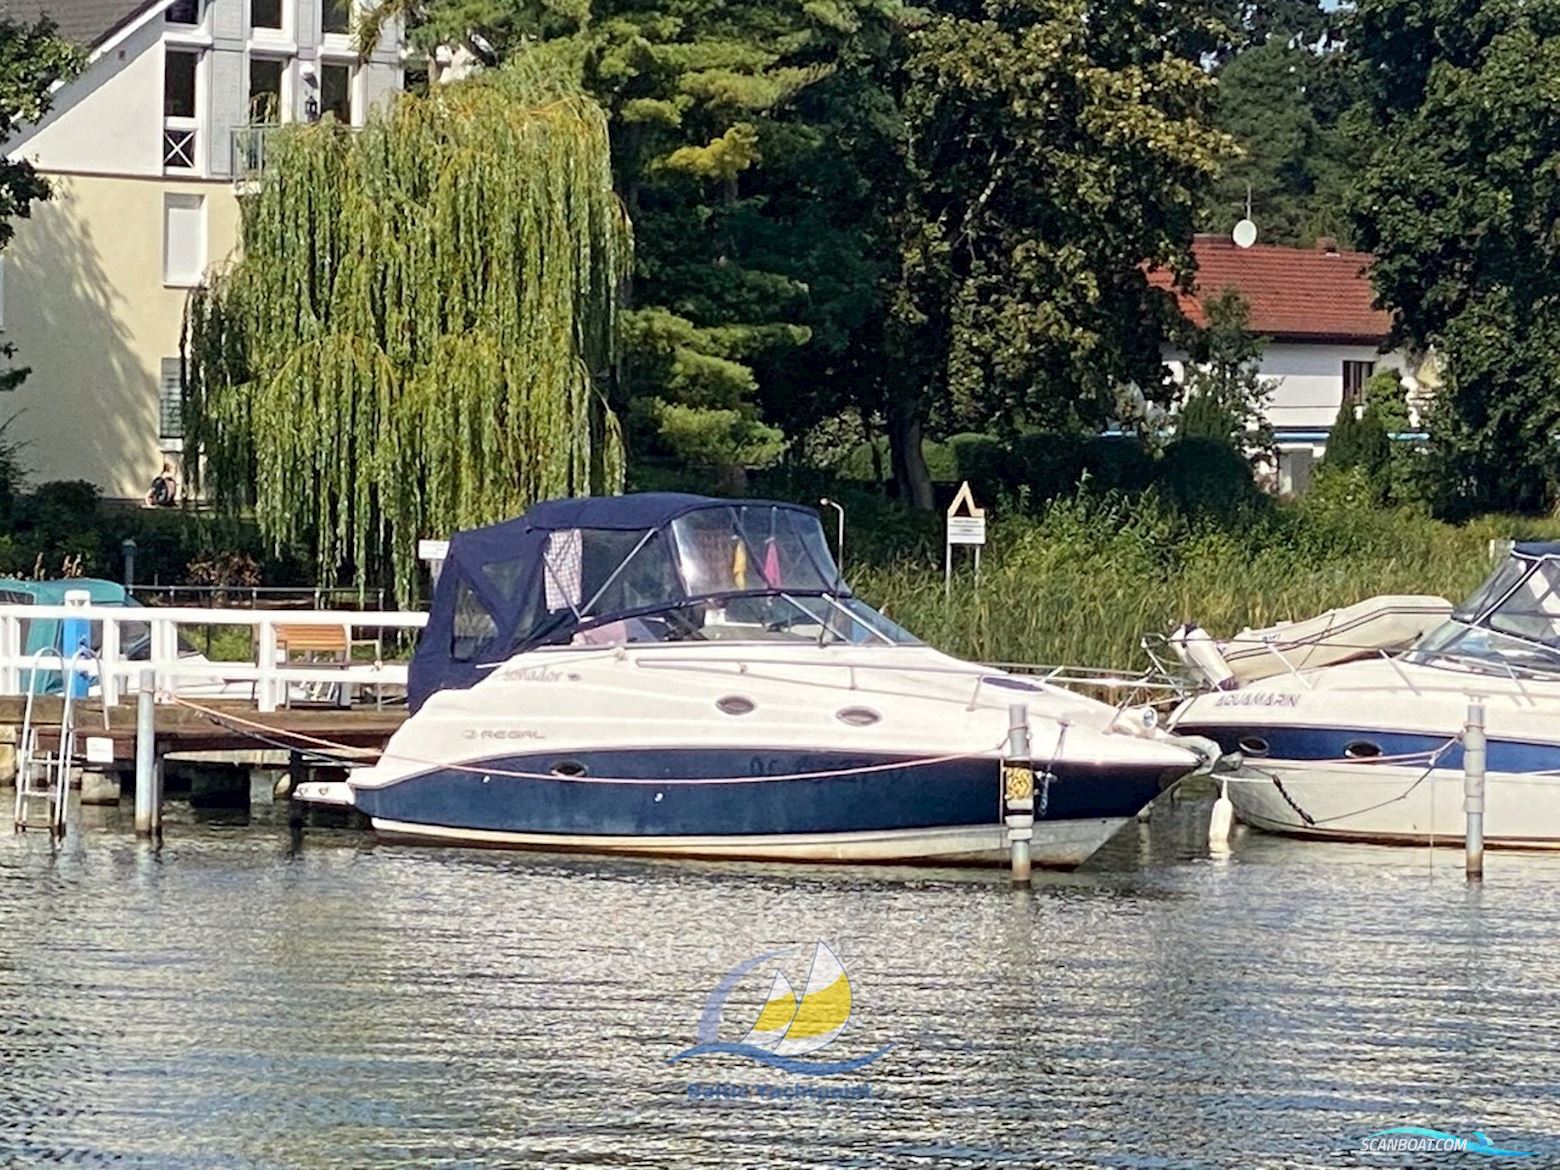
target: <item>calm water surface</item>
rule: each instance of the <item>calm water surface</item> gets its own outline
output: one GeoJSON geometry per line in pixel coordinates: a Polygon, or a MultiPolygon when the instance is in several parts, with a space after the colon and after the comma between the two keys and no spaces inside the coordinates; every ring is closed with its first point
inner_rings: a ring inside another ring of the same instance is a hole
{"type": "Polygon", "coordinates": [[[1399,1123],[1487,1133],[1495,1143],[1560,1161],[1560,860],[1492,853],[1483,888],[1465,889],[1457,852],[1316,846],[1247,834],[1227,861],[1201,855],[1201,808],[1181,806],[1118,838],[1106,864],[1013,894],[1000,875],[691,865],[380,847],[359,833],[311,829],[297,839],[280,815],[239,826],[194,823],[176,808],[160,852],[134,843],[123,815],[96,811],[57,853],[43,837],[0,835],[0,1163],[186,1167],[970,1167],[994,1165],[1152,1167],[1511,1164],[1471,1155],[1360,1154],[1360,1136],[1399,1123]],[[723,1039],[746,1031],[778,967],[800,988],[815,939],[838,952],[853,984],[855,1010],[845,1035],[818,1056],[839,1059],[893,1046],[863,1071],[821,1082],[722,1056],[667,1063],[693,1041],[705,1000],[728,969],[768,951],[791,949],[740,980],[725,1009],[723,1039]],[[690,1099],[689,1083],[763,1090],[832,1084],[871,1094],[846,1100],[690,1099]]]}

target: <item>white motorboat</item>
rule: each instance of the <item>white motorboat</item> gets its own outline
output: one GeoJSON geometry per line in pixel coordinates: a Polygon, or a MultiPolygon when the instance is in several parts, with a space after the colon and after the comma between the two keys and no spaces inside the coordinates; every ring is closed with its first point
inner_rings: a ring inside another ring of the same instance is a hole
{"type": "Polygon", "coordinates": [[[1172,642],[1210,689],[1183,702],[1167,723],[1176,732],[1208,737],[1245,766],[1228,789],[1238,817],[1257,828],[1291,835],[1398,843],[1461,843],[1463,832],[1463,754],[1461,736],[1473,699],[1482,699],[1487,719],[1486,843],[1498,847],[1560,849],[1560,543],[1520,544],[1474,596],[1407,648],[1391,649],[1391,630],[1410,628],[1436,599],[1377,599],[1354,609],[1383,615],[1374,636],[1349,622],[1346,632],[1268,656],[1277,668],[1248,681],[1214,661],[1220,648],[1179,631],[1172,642]]]}
{"type": "Polygon", "coordinates": [[[1115,708],[1036,680],[954,659],[922,644],[854,596],[839,577],[815,512],[788,504],[649,494],[541,503],[520,519],[455,536],[409,673],[410,715],[375,766],[353,772],[345,785],[301,787],[301,797],[352,803],[384,838],[469,845],[803,861],[996,863],[1007,857],[1000,774],[1011,703],[1027,703],[1036,773],[1035,863],[1077,865],[1176,779],[1212,761],[1213,748],[1168,737],[1141,711],[1115,708]]]}

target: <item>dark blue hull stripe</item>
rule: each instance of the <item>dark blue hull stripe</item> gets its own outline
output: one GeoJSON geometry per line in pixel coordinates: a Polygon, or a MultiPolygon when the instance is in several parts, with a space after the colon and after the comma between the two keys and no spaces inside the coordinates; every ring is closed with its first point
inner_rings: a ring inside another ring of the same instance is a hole
{"type": "MultiPolygon", "coordinates": [[[[404,823],[522,833],[619,836],[700,836],[838,833],[1001,824],[1002,814],[999,766],[994,759],[961,759],[914,767],[907,758],[861,753],[682,749],[508,755],[456,769],[426,771],[383,787],[356,789],[356,806],[372,817],[404,823]],[[901,763],[907,766],[813,779],[778,779],[763,784],[700,777],[783,776],[901,763]],[[469,769],[549,773],[562,758],[585,767],[585,778],[534,779],[483,773],[469,769]],[[661,776],[663,785],[642,781],[661,776]]],[[[1156,766],[1136,769],[1077,767],[1063,771],[1050,785],[1043,819],[1048,821],[1133,816],[1180,775],[1156,766]]]]}
{"type": "MultiPolygon", "coordinates": [[[[1460,771],[1463,765],[1463,752],[1460,742],[1446,746],[1456,732],[1440,735],[1383,731],[1373,728],[1304,727],[1254,724],[1237,726],[1182,723],[1174,729],[1180,734],[1203,736],[1215,740],[1226,753],[1240,751],[1254,765],[1263,760],[1372,762],[1368,756],[1361,757],[1361,750],[1377,749],[1384,762],[1423,766],[1433,754],[1444,749],[1437,766],[1460,771]],[[1252,750],[1256,743],[1266,744],[1266,752],[1252,750]],[[1393,760],[1412,755],[1422,759],[1393,760]]],[[[1491,771],[1514,773],[1560,771],[1560,744],[1490,738],[1487,747],[1487,768],[1491,771]]]]}

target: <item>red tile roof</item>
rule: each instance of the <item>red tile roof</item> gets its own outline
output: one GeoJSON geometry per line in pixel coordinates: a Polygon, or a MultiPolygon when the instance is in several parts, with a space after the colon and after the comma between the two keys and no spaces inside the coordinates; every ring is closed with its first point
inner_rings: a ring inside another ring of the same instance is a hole
{"type": "MultiPolygon", "coordinates": [[[[1250,306],[1252,331],[1276,340],[1353,342],[1379,344],[1386,340],[1391,324],[1390,314],[1373,306],[1373,294],[1366,272],[1373,258],[1368,253],[1327,250],[1327,240],[1311,249],[1259,244],[1242,250],[1226,236],[1197,235],[1192,246],[1196,261],[1195,296],[1177,293],[1182,312],[1199,327],[1208,323],[1200,302],[1217,297],[1225,288],[1235,287],[1250,306]]],[[[1172,278],[1164,269],[1149,272],[1150,284],[1169,290],[1172,278]]]]}

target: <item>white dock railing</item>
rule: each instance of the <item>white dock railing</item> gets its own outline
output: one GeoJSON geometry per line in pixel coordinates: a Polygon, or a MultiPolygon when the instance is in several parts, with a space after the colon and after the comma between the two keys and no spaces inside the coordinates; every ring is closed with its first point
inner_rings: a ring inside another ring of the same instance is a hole
{"type": "Polygon", "coordinates": [[[96,678],[105,707],[134,696],[135,680],[147,667],[155,671],[160,690],[177,692],[180,682],[252,682],[254,698],[260,711],[273,711],[286,701],[289,686],[298,683],[327,683],[405,687],[407,679],[406,662],[282,662],[282,642],[278,637],[278,627],[317,627],[342,630],[349,656],[355,630],[416,630],[426,625],[427,613],[407,611],[284,610],[66,605],[0,605],[0,695],[23,695],[34,656],[26,651],[25,622],[91,623],[90,640],[95,646],[96,678]],[[249,660],[210,661],[200,657],[179,657],[180,628],[212,626],[249,627],[253,653],[249,660]],[[149,655],[129,660],[123,653],[127,625],[141,641],[149,630],[149,655]]]}

